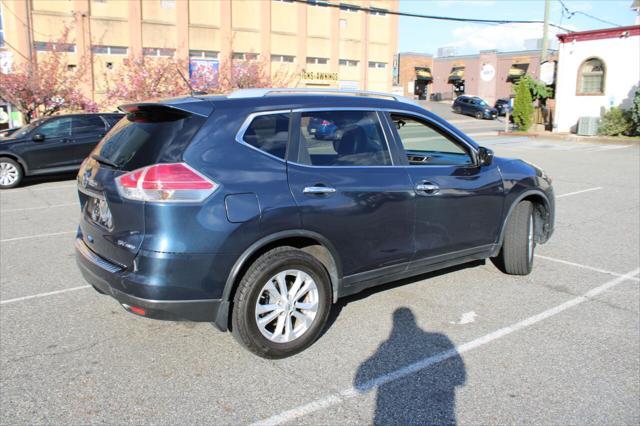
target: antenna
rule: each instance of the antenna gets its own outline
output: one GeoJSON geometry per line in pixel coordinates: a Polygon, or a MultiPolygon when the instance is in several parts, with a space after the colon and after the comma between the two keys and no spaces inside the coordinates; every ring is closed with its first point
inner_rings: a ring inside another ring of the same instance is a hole
{"type": "Polygon", "coordinates": [[[190,90],[190,92],[191,96],[200,95],[205,95],[208,93],[201,91],[195,91],[188,80],[179,69],[178,65],[176,65],[176,71],[180,76],[183,80],[190,90]]]}

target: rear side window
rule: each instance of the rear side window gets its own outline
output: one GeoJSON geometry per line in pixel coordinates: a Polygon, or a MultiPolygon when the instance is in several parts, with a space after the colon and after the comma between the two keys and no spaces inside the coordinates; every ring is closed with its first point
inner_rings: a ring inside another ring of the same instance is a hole
{"type": "Polygon", "coordinates": [[[298,161],[303,164],[318,166],[387,166],[392,164],[386,141],[377,114],[370,111],[318,111],[301,113],[300,132],[300,151],[298,161]]]}
{"type": "Polygon", "coordinates": [[[98,116],[80,116],[78,117],[74,117],[72,123],[72,131],[74,134],[89,133],[104,133],[105,129],[105,124],[103,120],[98,116]]]}
{"type": "Polygon", "coordinates": [[[123,116],[119,115],[105,115],[107,116],[102,116],[107,122],[109,128],[114,126],[123,116]]]}
{"type": "Polygon", "coordinates": [[[277,114],[272,114],[256,116],[252,121],[244,133],[243,137],[243,141],[255,148],[284,160],[286,153],[286,149],[289,137],[289,126],[290,114],[286,113],[279,113],[277,114]]]}
{"type": "Polygon", "coordinates": [[[159,162],[180,161],[182,155],[188,144],[204,122],[205,118],[178,110],[160,107],[139,110],[128,114],[111,129],[96,148],[94,153],[118,165],[120,169],[129,171],[159,162]]]}

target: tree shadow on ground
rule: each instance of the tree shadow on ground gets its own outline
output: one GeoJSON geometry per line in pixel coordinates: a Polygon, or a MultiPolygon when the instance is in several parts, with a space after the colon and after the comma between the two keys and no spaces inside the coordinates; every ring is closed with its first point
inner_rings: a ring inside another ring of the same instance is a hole
{"type": "Polygon", "coordinates": [[[429,425],[456,424],[455,395],[456,387],[464,385],[466,378],[464,362],[448,337],[443,334],[424,331],[418,327],[413,312],[404,306],[393,313],[393,326],[389,338],[381,344],[375,353],[359,366],[354,381],[354,387],[362,392],[377,388],[376,408],[373,424],[378,425],[396,424],[401,425],[429,425]]]}

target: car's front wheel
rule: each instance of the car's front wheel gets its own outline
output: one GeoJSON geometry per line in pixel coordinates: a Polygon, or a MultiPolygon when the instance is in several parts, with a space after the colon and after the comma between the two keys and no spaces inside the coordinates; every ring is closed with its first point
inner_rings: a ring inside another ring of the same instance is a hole
{"type": "Polygon", "coordinates": [[[13,188],[19,185],[22,180],[23,176],[23,172],[21,166],[15,161],[9,158],[0,158],[0,189],[6,189],[13,188]]]}
{"type": "Polygon", "coordinates": [[[319,336],[326,322],[331,304],[331,289],[328,275],[324,267],[316,258],[301,250],[291,247],[280,247],[269,251],[258,258],[248,269],[241,281],[235,295],[232,316],[232,331],[236,339],[248,349],[261,357],[270,358],[283,358],[298,353],[312,344],[319,336]]]}
{"type": "Polygon", "coordinates": [[[478,119],[483,119],[483,115],[484,116],[482,112],[481,111],[477,111],[475,114],[475,118],[478,119]]]}
{"type": "Polygon", "coordinates": [[[521,201],[514,209],[508,220],[505,231],[502,248],[498,256],[495,260],[497,265],[503,272],[513,275],[528,275],[532,269],[536,244],[535,239],[535,229],[534,208],[532,203],[528,201],[521,201]]]}

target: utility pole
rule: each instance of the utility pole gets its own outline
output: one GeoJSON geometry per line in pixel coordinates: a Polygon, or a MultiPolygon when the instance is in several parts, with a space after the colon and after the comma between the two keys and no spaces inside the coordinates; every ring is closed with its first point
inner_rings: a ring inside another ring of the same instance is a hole
{"type": "Polygon", "coordinates": [[[550,4],[550,0],[545,0],[544,18],[543,29],[542,48],[541,52],[540,63],[546,62],[547,58],[547,54],[549,46],[548,31],[549,24],[550,4]]]}

